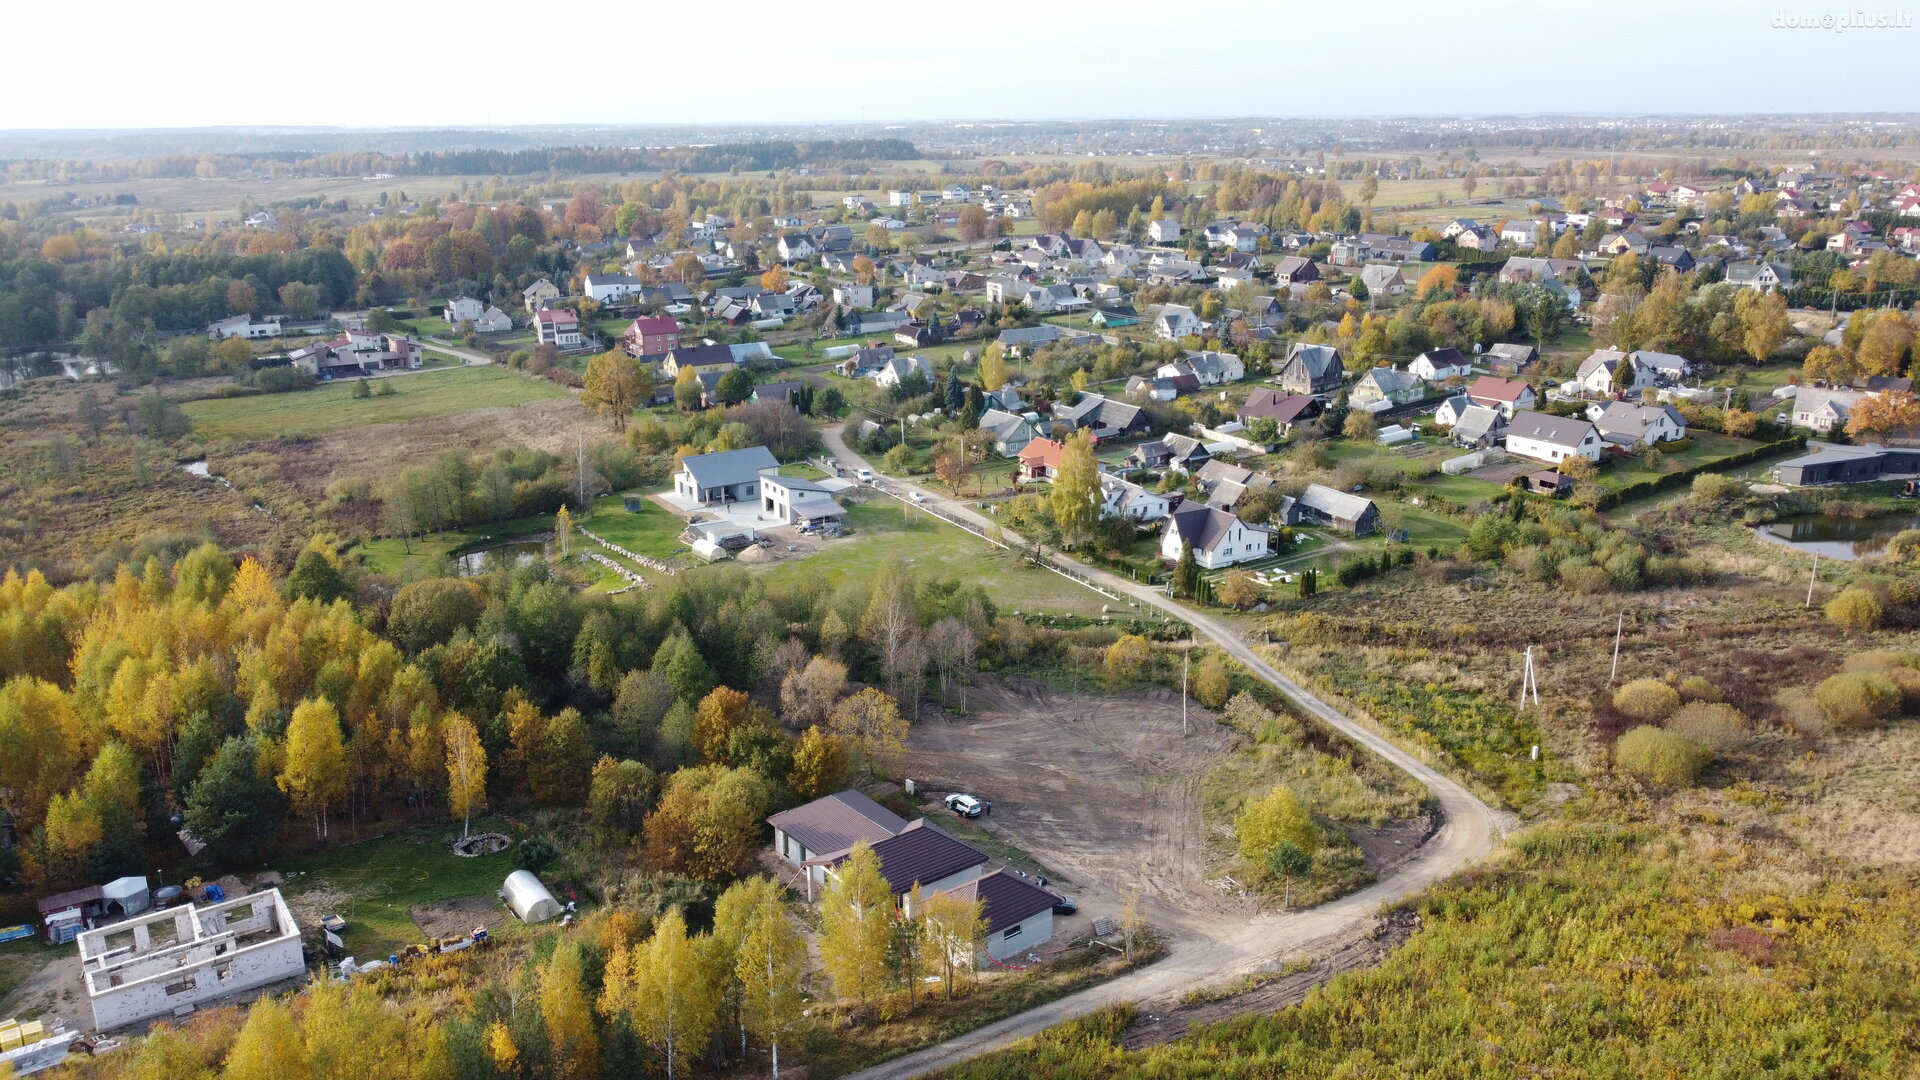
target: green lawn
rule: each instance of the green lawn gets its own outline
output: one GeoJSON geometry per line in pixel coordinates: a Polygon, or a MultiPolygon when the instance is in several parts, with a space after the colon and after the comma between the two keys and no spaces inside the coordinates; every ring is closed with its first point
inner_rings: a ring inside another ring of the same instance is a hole
{"type": "MultiPolygon", "coordinates": [[[[1730,436],[1696,427],[1689,429],[1690,446],[1678,452],[1663,452],[1664,462],[1659,472],[1672,472],[1709,464],[1760,445],[1754,441],[1730,436]]],[[[1596,482],[1602,487],[1610,490],[1651,479],[1659,474],[1649,470],[1637,459],[1616,462],[1602,469],[1596,482]]]]}
{"type": "Polygon", "coordinates": [[[646,498],[640,498],[638,513],[624,509],[625,494],[602,496],[595,502],[593,515],[580,523],[603,539],[640,554],[665,559],[686,546],[678,537],[685,527],[685,520],[646,498]]]}
{"type": "MultiPolygon", "coordinates": [[[[349,923],[343,938],[347,953],[364,962],[384,957],[406,945],[426,940],[408,913],[411,907],[428,902],[471,896],[494,897],[513,869],[512,850],[468,859],[452,854],[450,843],[461,834],[459,822],[433,826],[425,826],[367,841],[335,848],[295,859],[283,870],[289,880],[283,890],[292,898],[313,890],[337,891],[346,895],[330,913],[338,913],[349,923]]],[[[502,820],[473,821],[472,831],[516,832],[502,820]]],[[[509,929],[519,928],[509,915],[509,929]]]]}
{"type": "Polygon", "coordinates": [[[508,406],[567,396],[567,391],[547,381],[528,378],[492,365],[421,373],[380,379],[378,387],[391,387],[394,392],[357,399],[351,397],[353,380],[285,393],[187,402],[183,407],[201,438],[251,440],[295,434],[311,435],[390,422],[412,420],[494,406],[508,406]]]}
{"type": "Polygon", "coordinates": [[[1097,617],[1103,604],[1119,606],[1100,594],[1056,574],[1021,562],[1017,556],[889,498],[881,497],[876,502],[848,505],[848,523],[854,535],[830,543],[824,550],[804,558],[779,563],[765,571],[774,578],[820,577],[833,586],[849,580],[871,581],[878,568],[897,558],[918,572],[982,585],[1001,609],[1029,614],[1064,614],[1097,617]]]}

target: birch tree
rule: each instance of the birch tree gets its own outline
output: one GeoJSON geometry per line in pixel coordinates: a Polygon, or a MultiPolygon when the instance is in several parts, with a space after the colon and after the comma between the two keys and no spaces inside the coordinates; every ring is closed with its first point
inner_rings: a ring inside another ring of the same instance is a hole
{"type": "Polygon", "coordinates": [[[473,810],[484,808],[487,773],[486,753],[473,724],[463,715],[456,713],[450,715],[444,725],[448,781],[449,810],[463,817],[463,838],[468,834],[473,810]]]}
{"type": "Polygon", "coordinates": [[[884,987],[894,911],[892,891],[880,870],[880,860],[866,841],[860,841],[828,880],[822,897],[820,951],[823,965],[836,996],[856,999],[863,1004],[884,987]]]}

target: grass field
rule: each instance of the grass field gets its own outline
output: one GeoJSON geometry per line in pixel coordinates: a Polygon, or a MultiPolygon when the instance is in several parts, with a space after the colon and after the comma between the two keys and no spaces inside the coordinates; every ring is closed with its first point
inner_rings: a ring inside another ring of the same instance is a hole
{"type": "Polygon", "coordinates": [[[393,387],[393,394],[354,399],[350,383],[336,383],[288,393],[190,402],[182,406],[202,438],[252,440],[296,434],[316,434],[397,421],[405,421],[483,408],[514,405],[566,396],[565,390],[549,382],[527,378],[496,367],[474,367],[390,377],[379,384],[393,387]]]}
{"type": "Polygon", "coordinates": [[[1036,568],[978,538],[890,499],[874,503],[848,505],[848,522],[855,534],[805,558],[780,563],[766,572],[776,578],[820,576],[833,586],[849,580],[871,580],[879,568],[896,558],[918,572],[981,585],[1003,610],[1035,614],[1067,614],[1097,618],[1103,604],[1113,603],[1104,596],[1049,571],[1036,568]]]}
{"type": "Polygon", "coordinates": [[[642,497],[638,513],[624,509],[624,495],[603,496],[595,502],[593,515],[581,523],[599,537],[640,554],[666,559],[685,546],[678,536],[685,527],[684,520],[655,503],[642,497]]]}
{"type": "MultiPolygon", "coordinates": [[[[512,850],[468,859],[452,854],[450,843],[461,834],[458,823],[422,827],[355,844],[343,846],[293,860],[285,870],[289,881],[284,891],[292,901],[317,890],[328,890],[327,911],[343,915],[349,926],[342,936],[348,953],[364,961],[384,957],[402,946],[425,940],[408,913],[411,907],[428,902],[471,896],[493,897],[513,868],[512,850]]],[[[473,821],[472,830],[513,832],[503,820],[473,821]]]]}

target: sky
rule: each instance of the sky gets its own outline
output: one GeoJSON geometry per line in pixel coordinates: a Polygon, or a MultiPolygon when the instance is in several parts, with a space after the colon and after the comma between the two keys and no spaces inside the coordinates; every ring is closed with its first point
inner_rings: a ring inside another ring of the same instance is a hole
{"type": "Polygon", "coordinates": [[[0,70],[0,129],[192,127],[239,125],[378,127],[437,125],[751,123],[1142,117],[1891,112],[1920,111],[1911,60],[1920,46],[1920,3],[1724,0],[1354,0],[1329,4],[1288,0],[1110,1],[911,9],[875,4],[796,6],[789,0],[731,0],[713,9],[654,3],[608,5],[602,22],[588,5],[535,8],[489,0],[450,5],[410,0],[345,0],[318,6],[236,0],[95,0],[82,24],[62,5],[32,2],[9,14],[8,64],[0,70]],[[1864,13],[1906,25],[1843,29],[1864,13]],[[1836,28],[1796,28],[1825,19],[1836,28]]]}

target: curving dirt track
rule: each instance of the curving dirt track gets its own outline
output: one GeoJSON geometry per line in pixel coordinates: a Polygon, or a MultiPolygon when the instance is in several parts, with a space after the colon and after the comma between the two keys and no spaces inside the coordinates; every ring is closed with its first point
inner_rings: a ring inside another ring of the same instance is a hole
{"type": "MultiPolygon", "coordinates": [[[[1267,663],[1226,623],[1173,601],[1156,590],[1058,555],[1054,558],[1117,593],[1163,609],[1183,619],[1254,673],[1287,695],[1300,710],[1411,775],[1432,791],[1442,823],[1418,850],[1369,887],[1310,909],[1285,913],[1259,913],[1243,920],[1213,918],[1205,933],[1175,943],[1164,960],[1102,984],[851,1075],[856,1080],[908,1080],[1007,1046],[1047,1028],[1115,1003],[1171,1001],[1186,992],[1244,973],[1276,970],[1282,959],[1319,951],[1330,939],[1351,934],[1357,925],[1377,926],[1381,910],[1459,872],[1491,850],[1500,827],[1495,811],[1466,788],[1360,722],[1343,715],[1267,663]]],[[[886,489],[895,492],[921,490],[930,506],[987,530],[994,525],[968,506],[890,478],[886,489]]],[[[849,469],[873,467],[847,447],[836,428],[821,429],[828,449],[849,469]]]]}

